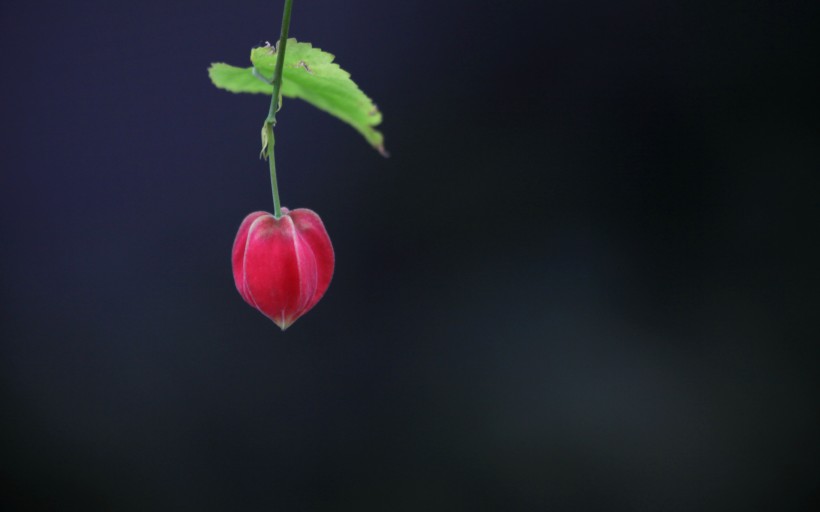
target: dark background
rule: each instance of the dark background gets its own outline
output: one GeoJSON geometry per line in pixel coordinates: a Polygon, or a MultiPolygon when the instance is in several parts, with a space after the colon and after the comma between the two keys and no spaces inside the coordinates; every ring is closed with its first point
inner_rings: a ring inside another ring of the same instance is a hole
{"type": "Polygon", "coordinates": [[[0,200],[2,256],[0,325],[3,500],[19,508],[109,510],[794,510],[802,508],[820,481],[818,442],[817,253],[819,117],[812,104],[818,89],[818,2],[480,2],[295,1],[291,34],[332,52],[384,112],[389,161],[383,159],[351,128],[301,102],[286,100],[277,126],[277,159],[284,205],[317,210],[334,241],[337,262],[334,280],[323,301],[285,333],[243,302],[233,286],[229,255],[236,229],[247,212],[271,208],[267,166],[256,157],[267,97],[226,93],[211,86],[205,70],[214,60],[247,66],[250,47],[278,36],[282,1],[166,2],[15,2],[0,6],[0,45],[3,49],[0,200]]]}

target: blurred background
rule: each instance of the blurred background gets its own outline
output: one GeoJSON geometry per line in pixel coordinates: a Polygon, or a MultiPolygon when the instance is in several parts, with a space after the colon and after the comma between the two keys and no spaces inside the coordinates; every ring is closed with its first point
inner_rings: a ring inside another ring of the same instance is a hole
{"type": "Polygon", "coordinates": [[[5,2],[0,9],[0,43],[4,56],[0,106],[0,390],[2,498],[8,509],[165,510],[799,510],[818,489],[818,461],[817,230],[820,157],[817,2],[549,2],[295,0],[291,35],[330,51],[385,114],[383,129],[392,158],[383,160],[353,129],[305,104],[287,99],[277,119],[277,160],[284,206],[312,208],[322,216],[337,251],[335,277],[323,301],[285,333],[240,299],[231,277],[230,250],[238,225],[248,212],[272,208],[267,166],[257,157],[268,98],[217,91],[205,72],[212,61],[247,66],[251,47],[278,37],[283,1],[44,2],[5,2]]]}

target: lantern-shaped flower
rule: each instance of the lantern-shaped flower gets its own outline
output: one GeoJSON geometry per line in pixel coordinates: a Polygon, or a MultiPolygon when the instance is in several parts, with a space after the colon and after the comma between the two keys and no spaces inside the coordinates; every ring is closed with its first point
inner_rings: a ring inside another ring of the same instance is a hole
{"type": "Polygon", "coordinates": [[[261,312],[284,330],[314,306],[325,293],[330,283],[334,268],[334,252],[329,238],[319,215],[308,209],[297,209],[292,211],[282,208],[282,215],[278,220],[270,213],[260,211],[252,213],[245,218],[240,227],[234,242],[232,255],[233,273],[237,289],[246,302],[261,312]]]}

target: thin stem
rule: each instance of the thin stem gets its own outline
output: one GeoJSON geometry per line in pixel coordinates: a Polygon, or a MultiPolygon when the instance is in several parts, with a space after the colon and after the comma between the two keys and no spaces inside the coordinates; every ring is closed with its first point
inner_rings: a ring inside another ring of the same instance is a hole
{"type": "Polygon", "coordinates": [[[277,55],[273,80],[273,88],[271,102],[267,118],[266,117],[264,128],[267,132],[267,153],[269,164],[274,207],[274,215],[277,219],[281,217],[281,211],[276,174],[274,154],[274,145],[273,126],[276,124],[275,115],[278,108],[281,88],[283,67],[291,17],[292,5],[292,0],[285,0],[282,22],[279,41],[277,45],[277,55]]]}
{"type": "Polygon", "coordinates": [[[281,217],[281,206],[279,196],[278,185],[276,175],[276,168],[274,154],[274,146],[273,129],[271,123],[266,123],[265,128],[268,132],[268,159],[270,172],[270,176],[273,200],[274,208],[274,215],[277,220],[281,217]]]}
{"type": "Polygon", "coordinates": [[[273,79],[273,91],[268,116],[266,122],[275,124],[275,116],[281,91],[282,73],[291,17],[292,4],[292,0],[286,0],[285,3],[279,41],[276,47],[277,51],[277,57],[273,79]]]}

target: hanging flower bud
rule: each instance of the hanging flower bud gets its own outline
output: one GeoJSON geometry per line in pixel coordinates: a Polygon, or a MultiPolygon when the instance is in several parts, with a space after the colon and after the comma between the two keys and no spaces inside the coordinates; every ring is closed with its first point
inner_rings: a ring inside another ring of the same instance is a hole
{"type": "Polygon", "coordinates": [[[232,257],[233,273],[237,289],[244,300],[262,313],[284,330],[314,306],[325,293],[330,283],[334,268],[334,254],[332,245],[319,215],[308,209],[298,209],[291,211],[282,207],[282,217],[276,219],[272,214],[260,211],[249,214],[242,222],[233,245],[232,257]]]}

